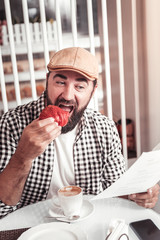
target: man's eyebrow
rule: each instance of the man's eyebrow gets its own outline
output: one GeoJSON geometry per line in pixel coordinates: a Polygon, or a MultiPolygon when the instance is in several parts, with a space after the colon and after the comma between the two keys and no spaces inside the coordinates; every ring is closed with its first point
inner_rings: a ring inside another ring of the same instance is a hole
{"type": "Polygon", "coordinates": [[[67,79],[67,77],[65,75],[61,74],[55,74],[53,78],[54,79],[57,77],[59,77],[63,79],[67,79]]]}
{"type": "Polygon", "coordinates": [[[85,78],[77,78],[76,81],[81,82],[86,82],[88,85],[88,80],[85,78]]]}
{"type": "MultiPolygon", "coordinates": [[[[57,73],[57,74],[54,75],[53,79],[56,79],[54,78],[59,77],[65,80],[67,80],[67,77],[65,75],[57,73]]],[[[88,80],[85,78],[82,77],[74,79],[78,82],[83,82],[87,83],[88,86],[88,80]]]]}

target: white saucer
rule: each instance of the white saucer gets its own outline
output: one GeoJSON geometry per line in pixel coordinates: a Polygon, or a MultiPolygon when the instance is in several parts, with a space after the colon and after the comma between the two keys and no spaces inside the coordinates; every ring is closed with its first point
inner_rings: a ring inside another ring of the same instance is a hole
{"type": "Polygon", "coordinates": [[[87,240],[87,237],[85,233],[75,225],[74,224],[70,224],[57,222],[53,222],[51,223],[41,224],[35,227],[31,228],[23,233],[18,239],[19,240],[45,240],[43,239],[52,240],[54,239],[59,240],[87,240]]]}
{"type": "MultiPolygon", "coordinates": [[[[92,203],[91,202],[87,200],[83,200],[82,208],[81,209],[80,218],[76,220],[69,220],[64,218],[63,221],[70,222],[76,222],[81,221],[85,219],[90,216],[93,212],[94,211],[94,207],[92,203]]],[[[55,217],[55,212],[51,207],[49,210],[49,215],[52,217],[54,217],[58,220],[58,216],[59,217],[65,216],[62,214],[62,210],[60,208],[59,210],[60,215],[59,213],[59,215],[55,217]]]]}

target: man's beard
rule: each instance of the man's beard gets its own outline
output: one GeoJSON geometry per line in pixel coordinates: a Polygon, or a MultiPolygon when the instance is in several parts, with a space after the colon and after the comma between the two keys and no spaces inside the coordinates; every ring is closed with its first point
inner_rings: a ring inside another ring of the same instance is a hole
{"type": "MultiPolygon", "coordinates": [[[[79,122],[88,104],[88,103],[81,109],[78,111],[77,109],[77,105],[78,104],[74,103],[74,109],[70,118],[69,119],[68,123],[63,127],[62,128],[61,133],[66,133],[74,129],[75,127],[79,122]]],[[[71,101],[66,101],[65,99],[61,98],[57,98],[57,99],[54,105],[59,106],[61,102],[61,104],[66,104],[73,103],[72,99],[71,101]]],[[[52,101],[51,100],[48,95],[48,92],[46,92],[47,105],[53,105],[52,101]]]]}

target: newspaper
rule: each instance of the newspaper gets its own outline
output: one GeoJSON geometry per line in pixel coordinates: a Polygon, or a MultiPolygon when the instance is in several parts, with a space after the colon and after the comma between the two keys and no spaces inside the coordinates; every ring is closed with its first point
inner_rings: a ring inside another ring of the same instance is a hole
{"type": "Polygon", "coordinates": [[[142,153],[142,154],[130,168],[114,183],[109,187],[101,193],[92,198],[92,200],[100,199],[105,198],[127,195],[135,193],[145,192],[150,188],[156,184],[160,179],[160,150],[155,151],[147,152],[142,153]]]}

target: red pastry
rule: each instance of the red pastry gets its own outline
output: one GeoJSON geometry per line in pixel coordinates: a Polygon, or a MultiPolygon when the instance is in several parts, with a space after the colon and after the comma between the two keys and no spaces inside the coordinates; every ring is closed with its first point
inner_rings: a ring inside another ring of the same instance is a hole
{"type": "Polygon", "coordinates": [[[56,106],[52,105],[49,105],[43,109],[39,117],[39,120],[46,119],[46,118],[53,117],[56,123],[57,121],[58,125],[63,127],[64,126],[68,123],[69,113],[70,112],[65,111],[62,109],[56,106]]]}

